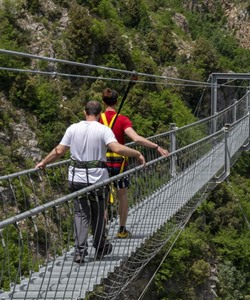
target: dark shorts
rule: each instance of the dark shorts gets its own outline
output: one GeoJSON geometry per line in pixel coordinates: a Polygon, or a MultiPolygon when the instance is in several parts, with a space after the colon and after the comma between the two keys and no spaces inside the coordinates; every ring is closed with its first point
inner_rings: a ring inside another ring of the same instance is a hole
{"type": "MultiPolygon", "coordinates": [[[[116,188],[118,187],[119,189],[124,188],[128,188],[130,184],[129,178],[127,177],[125,177],[117,181],[112,182],[114,183],[114,187],[116,188]]],[[[112,177],[120,174],[120,168],[116,168],[112,167],[114,168],[109,168],[109,172],[111,178],[112,177]]],[[[128,167],[126,165],[124,168],[124,172],[127,171],[128,167]]]]}

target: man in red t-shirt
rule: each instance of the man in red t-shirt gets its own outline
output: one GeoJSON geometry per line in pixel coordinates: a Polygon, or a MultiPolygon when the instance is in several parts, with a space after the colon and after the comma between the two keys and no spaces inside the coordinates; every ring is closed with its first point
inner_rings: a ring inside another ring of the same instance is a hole
{"type": "MultiPolygon", "coordinates": [[[[105,108],[105,112],[101,115],[100,122],[105,125],[111,127],[115,135],[115,136],[119,143],[124,144],[125,142],[125,135],[129,137],[133,141],[143,146],[156,149],[160,154],[164,156],[168,156],[169,152],[158,145],[152,142],[137,134],[136,131],[132,128],[132,124],[131,120],[127,117],[120,114],[116,117],[116,112],[115,108],[117,103],[118,95],[117,91],[113,90],[109,88],[105,88],[102,93],[102,99],[104,103],[105,108]]],[[[127,189],[129,185],[129,181],[126,177],[118,182],[119,186],[117,190],[118,208],[120,226],[117,234],[117,238],[127,238],[132,235],[126,228],[126,224],[128,213],[128,202],[127,189]]],[[[114,176],[127,170],[128,163],[128,159],[115,153],[108,151],[107,154],[107,163],[110,169],[110,175],[114,176]]]]}

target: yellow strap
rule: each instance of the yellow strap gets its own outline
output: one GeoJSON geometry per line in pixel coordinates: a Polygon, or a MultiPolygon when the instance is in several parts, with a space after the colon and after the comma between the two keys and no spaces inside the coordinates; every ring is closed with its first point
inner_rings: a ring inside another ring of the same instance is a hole
{"type": "MultiPolygon", "coordinates": [[[[117,157],[122,157],[123,159],[123,161],[121,165],[120,172],[121,174],[123,171],[125,166],[125,162],[129,161],[128,160],[128,157],[122,156],[116,153],[112,152],[107,152],[106,155],[108,157],[116,156],[117,157]]],[[[112,126],[114,121],[117,114],[115,114],[112,118],[110,123],[108,125],[108,123],[105,113],[103,113],[102,112],[101,117],[103,121],[103,124],[109,127],[110,129],[112,126]]],[[[112,193],[111,196],[112,198],[112,193]]],[[[112,203],[111,200],[110,202],[112,203]]]]}
{"type": "Polygon", "coordinates": [[[102,121],[103,119],[103,124],[109,127],[105,113],[102,113],[101,116],[102,121]]]}
{"type": "Polygon", "coordinates": [[[115,190],[114,185],[112,182],[110,188],[109,202],[112,204],[114,204],[115,200],[116,193],[115,190]]]}
{"type": "Polygon", "coordinates": [[[128,161],[128,157],[122,156],[121,155],[114,152],[109,152],[109,150],[106,154],[106,157],[125,157],[125,160],[128,161]]]}
{"type": "Polygon", "coordinates": [[[122,163],[121,166],[119,173],[122,173],[124,171],[125,163],[127,157],[123,156],[123,158],[124,158],[122,163]]]}
{"type": "Polygon", "coordinates": [[[115,114],[112,118],[110,123],[108,123],[105,113],[103,113],[102,112],[101,117],[103,121],[104,125],[108,126],[110,129],[112,127],[114,120],[117,114],[115,114]]]}

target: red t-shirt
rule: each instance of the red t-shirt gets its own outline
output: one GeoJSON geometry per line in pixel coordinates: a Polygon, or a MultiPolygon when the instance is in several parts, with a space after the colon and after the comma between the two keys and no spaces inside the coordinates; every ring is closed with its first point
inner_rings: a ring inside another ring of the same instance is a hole
{"type": "MultiPolygon", "coordinates": [[[[125,135],[124,131],[129,127],[132,127],[132,123],[131,121],[128,117],[119,114],[112,129],[117,140],[120,144],[125,144],[125,135]]],[[[111,121],[116,112],[112,111],[106,111],[105,113],[107,120],[107,121],[109,125],[111,121]]],[[[104,124],[104,123],[101,117],[100,119],[100,123],[104,124]]]]}
{"type": "MultiPolygon", "coordinates": [[[[116,120],[112,129],[116,138],[119,143],[124,145],[125,143],[125,135],[124,131],[129,127],[132,127],[132,123],[128,117],[119,114],[116,120]]],[[[111,168],[110,171],[111,176],[117,175],[121,172],[123,172],[124,168],[126,168],[128,164],[128,159],[123,156],[115,155],[114,157],[111,153],[113,152],[108,151],[107,156],[107,165],[111,168]]],[[[105,113],[108,124],[110,124],[116,112],[112,111],[107,111],[105,113]]],[[[104,124],[102,117],[100,119],[100,123],[104,124]]]]}

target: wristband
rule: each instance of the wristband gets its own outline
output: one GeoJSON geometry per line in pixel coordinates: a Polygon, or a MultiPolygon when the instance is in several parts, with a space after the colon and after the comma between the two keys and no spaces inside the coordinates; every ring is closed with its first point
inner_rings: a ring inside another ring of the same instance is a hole
{"type": "Polygon", "coordinates": [[[155,148],[157,150],[159,146],[158,144],[155,148]]]}

